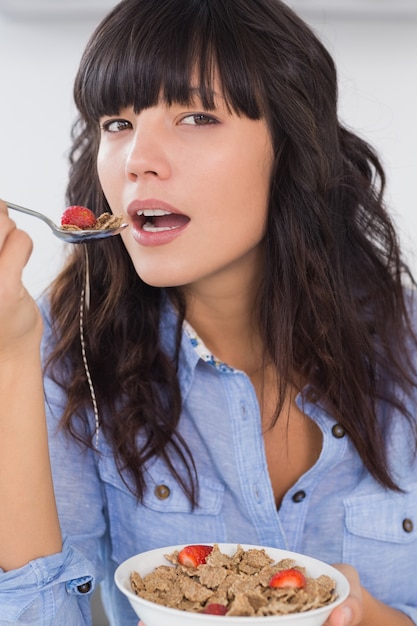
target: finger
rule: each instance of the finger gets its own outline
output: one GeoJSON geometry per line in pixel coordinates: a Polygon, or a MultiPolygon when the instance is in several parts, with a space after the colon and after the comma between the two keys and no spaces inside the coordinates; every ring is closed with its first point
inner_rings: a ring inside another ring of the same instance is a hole
{"type": "Polygon", "coordinates": [[[7,211],[0,211],[0,250],[3,246],[5,241],[9,235],[16,227],[16,225],[12,219],[8,216],[7,211]]]}
{"type": "Polygon", "coordinates": [[[325,626],[356,626],[360,623],[354,616],[349,600],[348,600],[333,611],[329,619],[325,624],[325,626]]]}
{"type": "Polygon", "coordinates": [[[24,296],[25,292],[22,283],[22,272],[29,258],[32,248],[32,241],[26,233],[15,228],[13,228],[9,233],[0,249],[0,302],[5,306],[13,306],[24,296]]]}
{"type": "Polygon", "coordinates": [[[15,221],[10,217],[7,205],[4,201],[0,199],[0,249],[2,248],[10,233],[14,231],[17,227],[15,221]]]}
{"type": "Polygon", "coordinates": [[[15,222],[9,217],[7,205],[4,201],[0,199],[0,248],[3,248],[5,242],[9,239],[9,244],[12,248],[12,254],[16,254],[17,258],[25,266],[29,258],[33,248],[33,244],[31,239],[27,233],[16,228],[15,222]],[[16,232],[11,238],[10,236],[15,230],[16,232]]]}
{"type": "Polygon", "coordinates": [[[9,229],[1,247],[0,265],[2,273],[6,275],[10,272],[15,277],[16,273],[21,273],[21,271],[28,261],[33,248],[33,244],[31,239],[27,233],[14,227],[9,229]]]}
{"type": "Polygon", "coordinates": [[[363,618],[363,603],[362,590],[359,576],[356,570],[348,565],[342,564],[338,564],[334,566],[345,575],[349,582],[350,586],[350,592],[348,598],[338,607],[332,612],[325,626],[359,626],[363,618]]]}

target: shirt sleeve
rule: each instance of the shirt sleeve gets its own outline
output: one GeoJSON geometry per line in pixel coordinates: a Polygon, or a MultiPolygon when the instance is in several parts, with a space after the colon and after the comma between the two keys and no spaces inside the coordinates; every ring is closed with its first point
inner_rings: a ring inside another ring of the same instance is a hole
{"type": "Polygon", "coordinates": [[[91,573],[91,565],[76,548],[72,547],[69,540],[65,539],[60,553],[37,559],[16,570],[5,572],[0,569],[0,604],[1,608],[0,625],[4,626],[14,624],[65,624],[69,626],[79,626],[91,624],[88,596],[94,588],[95,581],[91,573]]]}
{"type": "MultiPolygon", "coordinates": [[[[88,449],[58,426],[66,399],[62,388],[46,376],[44,383],[50,454],[55,494],[63,539],[62,552],[37,559],[19,569],[5,572],[0,569],[0,626],[12,624],[28,624],[62,626],[87,626],[91,625],[90,602],[89,597],[103,576],[103,558],[106,529],[103,508],[103,494],[96,466],[95,451],[88,449]]],[[[43,341],[49,342],[47,335],[43,341]]]]}

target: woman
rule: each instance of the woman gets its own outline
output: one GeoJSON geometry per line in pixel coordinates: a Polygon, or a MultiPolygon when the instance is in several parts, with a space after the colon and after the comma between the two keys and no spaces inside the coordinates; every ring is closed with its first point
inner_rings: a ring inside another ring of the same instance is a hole
{"type": "Polygon", "coordinates": [[[409,626],[417,621],[417,588],[413,576],[417,547],[413,521],[417,516],[415,392],[416,380],[412,298],[404,289],[404,268],[393,227],[383,204],[384,172],[372,148],[338,122],[336,72],[331,58],[309,28],[288,7],[277,0],[124,0],[106,17],[91,38],[81,61],[74,92],[81,119],[75,128],[67,201],[122,215],[129,225],[120,238],[71,250],[68,261],[41,304],[44,327],[42,353],[45,375],[42,381],[39,347],[42,317],[19,280],[31,249],[27,236],[15,228],[2,207],[0,273],[1,438],[0,599],[4,623],[90,624],[89,595],[102,579],[104,602],[112,624],[136,624],[135,615],[112,583],[115,567],[128,556],[153,547],[183,543],[226,541],[283,547],[340,565],[351,581],[351,597],[329,617],[329,626],[409,626]]]}

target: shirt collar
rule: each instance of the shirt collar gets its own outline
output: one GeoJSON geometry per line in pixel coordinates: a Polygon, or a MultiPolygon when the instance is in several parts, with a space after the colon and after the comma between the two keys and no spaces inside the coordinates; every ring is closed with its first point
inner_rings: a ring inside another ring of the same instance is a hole
{"type": "Polygon", "coordinates": [[[191,345],[201,360],[213,366],[223,373],[236,371],[232,367],[223,362],[212,354],[210,350],[205,345],[202,339],[198,335],[190,323],[185,320],[183,326],[183,330],[191,345]]]}

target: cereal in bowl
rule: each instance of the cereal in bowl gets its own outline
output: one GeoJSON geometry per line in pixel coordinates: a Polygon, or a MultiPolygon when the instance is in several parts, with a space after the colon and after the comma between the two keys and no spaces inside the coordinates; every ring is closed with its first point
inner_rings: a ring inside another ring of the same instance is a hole
{"type": "Polygon", "coordinates": [[[326,574],[313,579],[292,559],[286,559],[276,562],[268,556],[264,549],[254,549],[244,550],[239,544],[235,553],[231,556],[222,553],[216,543],[212,546],[188,546],[165,557],[172,565],[161,565],[143,577],[137,572],[131,574],[131,587],[136,594],[145,599],[171,608],[198,613],[233,616],[257,616],[280,615],[307,611],[328,605],[336,599],[336,582],[326,574]]]}

